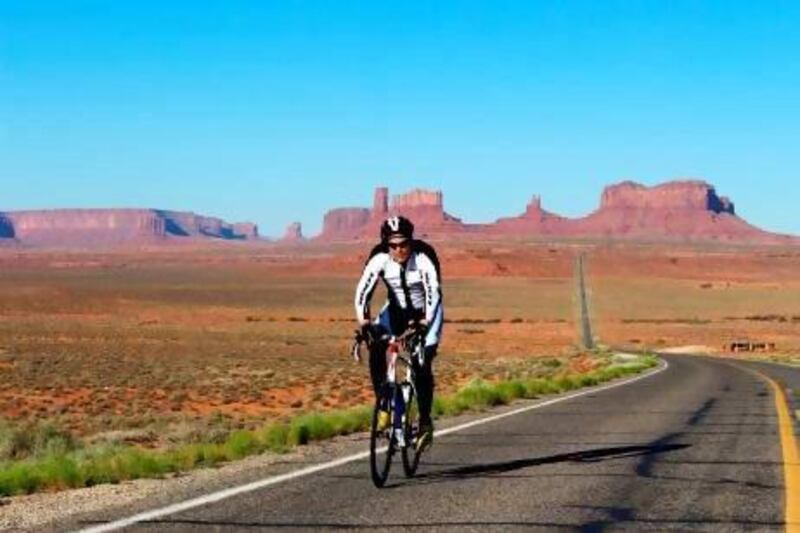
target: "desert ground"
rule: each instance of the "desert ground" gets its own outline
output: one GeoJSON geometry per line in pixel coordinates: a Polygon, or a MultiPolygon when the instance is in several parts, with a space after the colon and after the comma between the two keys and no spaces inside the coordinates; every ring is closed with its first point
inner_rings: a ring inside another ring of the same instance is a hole
{"type": "Polygon", "coordinates": [[[724,249],[635,247],[622,251],[611,248],[600,248],[594,251],[589,262],[595,328],[603,342],[616,346],[641,346],[653,350],[684,346],[725,356],[735,356],[727,352],[731,342],[741,340],[774,344],[774,351],[741,355],[778,359],[791,359],[800,354],[800,249],[724,249]]]}
{"type": "MultiPolygon", "coordinates": [[[[226,246],[105,252],[0,251],[0,423],[13,426],[45,422],[89,442],[130,442],[153,448],[229,431],[310,410],[322,410],[367,403],[370,397],[366,366],[353,363],[348,354],[354,327],[352,303],[354,286],[369,247],[365,245],[226,246]]],[[[800,353],[800,249],[614,244],[582,242],[473,241],[464,243],[436,242],[442,258],[446,308],[444,339],[436,365],[438,391],[447,392],[476,377],[494,379],[536,371],[592,365],[578,345],[573,267],[577,254],[586,253],[594,334],[603,345],[652,350],[678,346],[699,346],[723,354],[723,344],[742,338],[775,342],[775,351],[759,356],[790,358],[800,353]]],[[[377,291],[374,306],[385,297],[377,291]]]]}

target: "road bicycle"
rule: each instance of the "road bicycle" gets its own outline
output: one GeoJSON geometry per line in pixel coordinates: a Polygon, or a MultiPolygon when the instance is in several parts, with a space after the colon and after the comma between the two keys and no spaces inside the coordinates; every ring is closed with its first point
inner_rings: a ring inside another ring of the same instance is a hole
{"type": "Polygon", "coordinates": [[[383,487],[387,481],[394,454],[399,450],[401,454],[403,467],[406,477],[413,477],[416,472],[423,449],[418,449],[415,444],[419,435],[419,413],[417,398],[414,361],[422,368],[425,355],[424,343],[425,333],[424,328],[415,325],[399,336],[390,335],[379,325],[373,324],[357,331],[353,349],[353,356],[357,361],[361,361],[361,346],[366,345],[369,354],[374,346],[386,346],[386,376],[375,404],[372,415],[370,435],[370,465],[372,481],[379,488],[383,487]]]}

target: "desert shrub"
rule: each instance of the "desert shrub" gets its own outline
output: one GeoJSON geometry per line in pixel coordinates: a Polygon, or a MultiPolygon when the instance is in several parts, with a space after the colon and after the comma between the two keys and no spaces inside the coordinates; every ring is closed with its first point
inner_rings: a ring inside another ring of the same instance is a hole
{"type": "Polygon", "coordinates": [[[232,433],[228,438],[224,444],[225,454],[228,459],[239,459],[252,454],[262,451],[263,447],[256,436],[255,432],[244,430],[239,430],[232,433]]]}
{"type": "Polygon", "coordinates": [[[85,480],[77,463],[71,458],[65,455],[53,455],[45,459],[38,464],[35,469],[37,482],[47,487],[54,488],[77,488],[85,485],[85,480]]]}
{"type": "Polygon", "coordinates": [[[502,403],[506,404],[516,399],[522,398],[526,396],[526,388],[523,382],[516,380],[510,380],[512,381],[501,382],[496,385],[497,392],[502,400],[502,403]]]}
{"type": "Polygon", "coordinates": [[[334,428],[329,418],[326,417],[319,413],[307,413],[299,416],[293,419],[290,424],[288,439],[289,445],[296,445],[305,444],[312,441],[325,439],[334,436],[334,428]]]}
{"type": "Polygon", "coordinates": [[[7,422],[1,422],[0,427],[0,461],[9,460],[19,460],[34,456],[43,456],[51,454],[64,453],[74,450],[80,446],[80,442],[67,431],[48,423],[33,423],[15,427],[7,422]]]}
{"type": "Polygon", "coordinates": [[[222,444],[208,443],[200,443],[186,445],[170,451],[166,453],[166,461],[175,471],[186,470],[199,466],[211,466],[229,459],[225,448],[222,444]]]}
{"type": "Polygon", "coordinates": [[[501,397],[496,389],[497,387],[482,380],[474,380],[456,394],[457,398],[465,404],[465,407],[487,407],[501,404],[501,397]]]}
{"type": "Polygon", "coordinates": [[[552,368],[556,368],[561,367],[563,363],[559,360],[554,358],[550,358],[548,359],[543,359],[541,362],[542,365],[546,367],[552,368]]]}
{"type": "Polygon", "coordinates": [[[361,406],[341,411],[335,411],[329,414],[330,420],[336,434],[347,434],[368,429],[370,425],[372,411],[370,407],[366,406],[361,406]]]}
{"type": "Polygon", "coordinates": [[[271,451],[282,453],[289,449],[288,439],[290,429],[288,424],[282,423],[274,423],[266,426],[259,431],[259,436],[265,448],[271,451]]]}

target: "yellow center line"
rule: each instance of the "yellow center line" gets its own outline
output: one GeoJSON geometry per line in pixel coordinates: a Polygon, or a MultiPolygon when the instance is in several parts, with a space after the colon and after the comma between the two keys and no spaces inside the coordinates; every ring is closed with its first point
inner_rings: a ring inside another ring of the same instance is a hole
{"type": "Polygon", "coordinates": [[[778,414],[778,422],[782,451],[785,485],[785,521],[787,533],[800,533],[800,451],[794,430],[787,398],[784,389],[774,380],[760,371],[735,365],[740,368],[756,375],[770,384],[773,389],[776,409],[778,414]]]}

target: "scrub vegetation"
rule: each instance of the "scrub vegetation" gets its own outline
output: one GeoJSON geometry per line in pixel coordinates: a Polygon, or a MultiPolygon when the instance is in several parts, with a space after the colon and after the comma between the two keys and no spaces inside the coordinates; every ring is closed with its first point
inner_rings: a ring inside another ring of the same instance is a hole
{"type": "MultiPolygon", "coordinates": [[[[370,426],[371,406],[359,406],[347,409],[305,413],[252,430],[235,430],[214,442],[198,442],[161,450],[149,450],[130,445],[85,446],[48,426],[12,429],[6,427],[0,431],[0,444],[5,455],[0,467],[0,495],[6,496],[40,491],[82,487],[148,477],[158,477],[203,466],[211,466],[267,451],[283,453],[297,446],[365,430],[370,426]]],[[[615,362],[609,357],[599,357],[597,369],[584,373],[563,371],[550,377],[532,377],[492,382],[477,378],[454,393],[437,396],[434,406],[435,417],[450,416],[510,403],[515,400],[536,398],[543,395],[560,393],[597,384],[650,368],[658,362],[653,356],[643,356],[631,361],[615,362]]]]}

